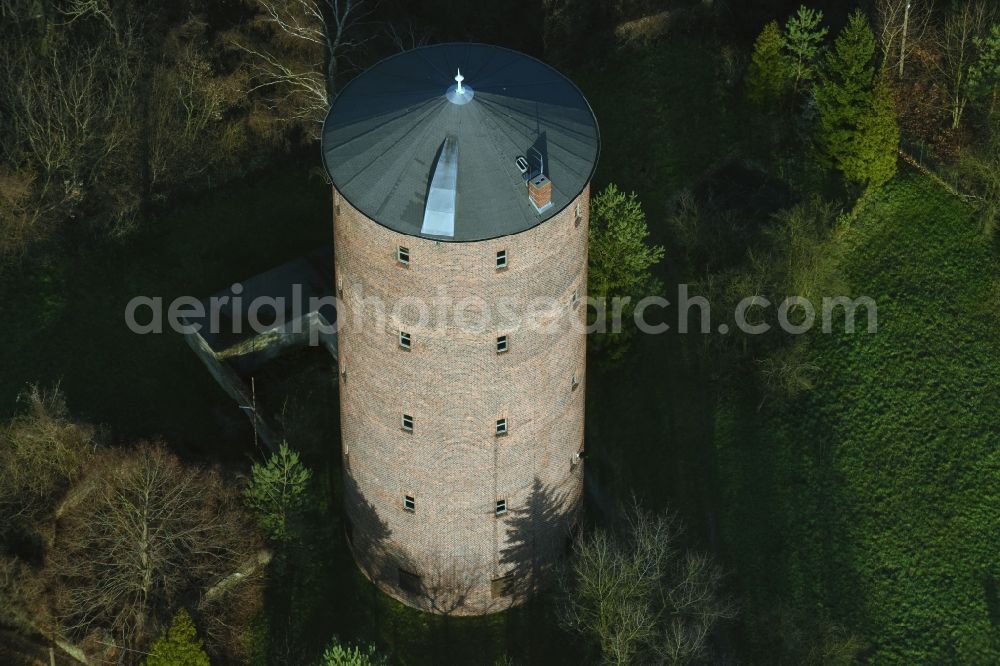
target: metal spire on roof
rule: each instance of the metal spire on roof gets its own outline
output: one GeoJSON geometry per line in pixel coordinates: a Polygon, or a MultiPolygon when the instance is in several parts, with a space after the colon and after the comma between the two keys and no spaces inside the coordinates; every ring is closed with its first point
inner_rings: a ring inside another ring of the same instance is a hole
{"type": "Polygon", "coordinates": [[[466,79],[461,73],[460,68],[457,67],[457,72],[454,78],[455,84],[449,86],[446,92],[447,99],[452,103],[458,105],[462,105],[466,104],[472,100],[474,96],[474,89],[470,86],[463,86],[462,82],[466,79]]]}

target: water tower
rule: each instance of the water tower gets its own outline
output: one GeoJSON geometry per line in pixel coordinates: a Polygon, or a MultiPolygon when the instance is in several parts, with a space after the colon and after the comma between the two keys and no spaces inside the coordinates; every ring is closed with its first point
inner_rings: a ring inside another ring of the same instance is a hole
{"type": "Polygon", "coordinates": [[[460,43],[421,47],[383,60],[354,79],[334,101],[323,129],[323,158],[334,187],[335,277],[340,305],[339,357],[342,442],[347,532],[357,563],[380,588],[409,605],[439,613],[484,614],[519,603],[545,582],[553,562],[564,552],[579,509],[583,476],[585,337],[589,184],[599,155],[599,132],[593,112],[577,87],[553,68],[527,55],[496,46],[460,43]]]}

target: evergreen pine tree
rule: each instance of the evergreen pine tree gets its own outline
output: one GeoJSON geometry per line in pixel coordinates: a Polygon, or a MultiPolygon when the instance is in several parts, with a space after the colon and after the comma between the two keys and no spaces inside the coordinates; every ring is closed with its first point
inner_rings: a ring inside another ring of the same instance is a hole
{"type": "Polygon", "coordinates": [[[265,465],[253,464],[250,481],[244,493],[244,499],[247,506],[255,511],[259,523],[270,538],[276,541],[288,541],[293,537],[288,523],[291,516],[305,505],[311,471],[301,464],[298,454],[290,449],[286,442],[281,443],[278,453],[272,455],[265,465]]]}
{"type": "Polygon", "coordinates": [[[614,184],[610,184],[591,200],[591,222],[589,231],[588,296],[606,304],[606,311],[591,314],[592,323],[597,324],[598,335],[590,336],[590,344],[604,353],[605,361],[615,363],[624,356],[634,331],[628,324],[634,313],[635,304],[647,296],[661,293],[662,285],[651,270],[664,257],[664,248],[648,242],[649,231],[645,214],[635,192],[626,195],[614,184]],[[620,326],[616,326],[614,300],[620,298],[620,326]],[[603,326],[598,323],[601,317],[605,318],[603,326]]]}
{"type": "Polygon", "coordinates": [[[189,614],[185,609],[181,609],[174,617],[170,625],[152,645],[149,653],[144,661],[144,666],[210,666],[209,658],[202,648],[203,642],[198,638],[195,626],[189,614]]]}
{"type": "Polygon", "coordinates": [[[388,662],[385,657],[377,653],[374,646],[370,645],[362,646],[344,645],[335,636],[323,653],[318,666],[387,666],[388,662]]]}
{"type": "Polygon", "coordinates": [[[776,21],[772,21],[765,26],[756,40],[746,80],[748,99],[759,108],[772,108],[778,105],[786,92],[789,71],[784,51],[786,44],[785,37],[776,21]]]}
{"type": "Polygon", "coordinates": [[[859,10],[850,15],[848,24],[837,37],[833,50],[827,57],[814,95],[819,116],[817,138],[822,154],[851,180],[857,180],[856,160],[860,159],[859,134],[864,117],[873,108],[873,94],[876,72],[874,64],[876,42],[865,15],[859,10]]]}
{"type": "Polygon", "coordinates": [[[984,38],[976,38],[975,44],[979,52],[979,57],[969,70],[969,86],[970,96],[977,102],[987,101],[988,105],[988,110],[991,114],[995,111],[998,88],[1000,84],[1000,24],[994,24],[991,29],[990,35],[984,38]]]}
{"type": "Polygon", "coordinates": [[[896,115],[895,102],[892,91],[887,82],[881,79],[876,85],[872,95],[869,110],[861,116],[855,138],[854,152],[843,160],[842,169],[846,178],[851,181],[871,186],[879,186],[889,181],[896,173],[898,148],[900,133],[896,115]]]}
{"type": "Polygon", "coordinates": [[[788,55],[787,60],[794,89],[797,93],[804,84],[815,78],[817,61],[823,47],[823,41],[828,33],[828,28],[822,26],[823,14],[820,10],[809,9],[803,5],[786,23],[785,46],[788,55]]]}

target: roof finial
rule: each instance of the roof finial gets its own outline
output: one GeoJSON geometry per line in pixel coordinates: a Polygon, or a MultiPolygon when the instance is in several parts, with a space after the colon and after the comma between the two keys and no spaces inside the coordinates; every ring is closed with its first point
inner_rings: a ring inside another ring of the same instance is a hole
{"type": "Polygon", "coordinates": [[[461,73],[460,68],[456,68],[457,72],[454,78],[455,83],[449,86],[445,94],[448,100],[455,105],[463,105],[469,103],[474,98],[474,89],[470,86],[463,86],[462,82],[466,79],[461,73]]]}

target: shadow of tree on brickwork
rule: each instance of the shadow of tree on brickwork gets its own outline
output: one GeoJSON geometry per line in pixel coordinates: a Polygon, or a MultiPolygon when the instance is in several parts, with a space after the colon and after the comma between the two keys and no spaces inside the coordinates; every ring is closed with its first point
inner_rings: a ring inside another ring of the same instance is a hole
{"type": "Polygon", "coordinates": [[[380,518],[374,506],[366,500],[358,487],[349,466],[343,472],[344,483],[345,527],[347,539],[359,565],[368,577],[374,581],[396,585],[397,564],[390,551],[389,542],[391,531],[385,521],[380,518]]]}
{"type": "Polygon", "coordinates": [[[414,602],[426,610],[443,615],[451,615],[463,608],[474,591],[478,578],[481,574],[474,565],[457,556],[441,553],[418,564],[414,562],[405,554],[400,552],[395,555],[400,568],[419,573],[418,585],[420,589],[409,592],[414,602]]]}
{"type": "Polygon", "coordinates": [[[561,556],[567,552],[578,515],[578,506],[568,506],[566,493],[559,494],[547,487],[536,476],[525,507],[510,507],[510,516],[506,519],[507,531],[507,544],[501,551],[500,562],[503,569],[509,577],[505,582],[505,591],[512,599],[515,604],[524,602],[537,592],[553,582],[556,567],[561,556]]]}

